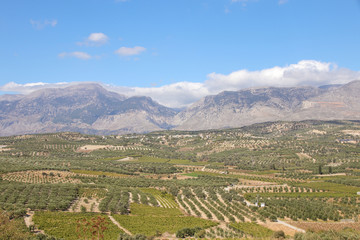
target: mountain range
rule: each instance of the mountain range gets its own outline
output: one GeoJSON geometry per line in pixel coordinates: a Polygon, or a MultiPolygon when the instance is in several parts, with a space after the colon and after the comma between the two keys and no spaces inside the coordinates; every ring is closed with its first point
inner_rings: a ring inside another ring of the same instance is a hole
{"type": "Polygon", "coordinates": [[[149,97],[141,96],[129,97],[104,89],[100,84],[80,84],[65,88],[44,89],[33,92],[27,95],[0,95],[0,136],[36,133],[71,131],[92,134],[113,134],[140,133],[167,129],[186,130],[198,130],[239,127],[256,123],[271,121],[294,120],[360,120],[360,81],[356,80],[344,85],[330,85],[319,87],[290,87],[284,88],[276,87],[254,88],[235,91],[225,91],[215,95],[205,97],[183,110],[168,108],[154,101],[149,97]]]}

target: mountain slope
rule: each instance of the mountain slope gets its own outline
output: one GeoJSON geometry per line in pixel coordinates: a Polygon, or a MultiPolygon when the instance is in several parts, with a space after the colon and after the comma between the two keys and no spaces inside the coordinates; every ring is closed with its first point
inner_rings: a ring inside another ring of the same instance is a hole
{"type": "Polygon", "coordinates": [[[359,104],[360,100],[359,92],[360,81],[354,81],[343,86],[334,86],[330,88],[301,87],[285,88],[277,88],[271,87],[267,88],[247,89],[234,92],[223,92],[214,96],[207,96],[176,116],[174,122],[177,126],[176,129],[185,130],[197,130],[217,128],[236,127],[257,123],[269,121],[286,120],[294,120],[317,119],[321,120],[336,119],[360,119],[360,108],[359,104]],[[340,112],[337,106],[341,106],[340,112]]]}
{"type": "Polygon", "coordinates": [[[81,84],[65,88],[40,90],[27,95],[6,95],[0,96],[0,136],[8,135],[68,131],[74,131],[91,134],[114,134],[137,133],[161,130],[165,129],[196,130],[237,127],[262,122],[284,120],[306,120],[310,119],[319,120],[360,120],[360,81],[354,81],[344,85],[335,85],[319,87],[301,87],[279,88],[274,87],[247,89],[236,91],[226,91],[214,96],[207,96],[181,112],[158,104],[150,98],[141,96],[128,98],[122,95],[106,90],[98,84],[81,84]]]}
{"type": "Polygon", "coordinates": [[[54,132],[59,131],[78,131],[86,133],[119,133],[158,130],[168,126],[168,119],[177,113],[173,110],[160,105],[148,98],[144,97],[140,97],[126,98],[125,96],[112,92],[106,90],[98,84],[80,84],[78,85],[69,87],[62,89],[48,89],[40,90],[24,96],[11,99],[0,99],[0,130],[1,135],[7,135],[29,133],[54,132]],[[105,119],[107,120],[101,128],[98,124],[105,119]],[[137,121],[131,121],[135,117],[137,121]]]}
{"type": "Polygon", "coordinates": [[[288,120],[304,120],[308,119],[329,120],[348,120],[352,119],[355,120],[360,119],[360,81],[353,81],[349,83],[338,87],[332,88],[320,95],[310,98],[303,102],[301,108],[293,112],[293,114],[288,116],[288,120]]]}

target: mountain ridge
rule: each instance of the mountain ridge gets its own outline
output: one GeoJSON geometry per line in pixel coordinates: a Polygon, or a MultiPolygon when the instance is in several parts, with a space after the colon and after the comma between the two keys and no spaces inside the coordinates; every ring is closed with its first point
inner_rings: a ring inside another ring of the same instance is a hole
{"type": "Polygon", "coordinates": [[[0,95],[0,135],[4,136],[9,135],[66,131],[75,131],[93,134],[115,134],[138,133],[171,129],[182,130],[201,130],[223,128],[240,127],[260,122],[288,120],[356,120],[360,120],[360,79],[343,85],[333,85],[318,87],[269,87],[242,89],[237,91],[224,91],[216,95],[207,96],[194,103],[181,111],[161,105],[149,97],[141,96],[128,97],[105,89],[99,84],[93,83],[79,84],[64,88],[42,89],[26,95],[0,95]]]}

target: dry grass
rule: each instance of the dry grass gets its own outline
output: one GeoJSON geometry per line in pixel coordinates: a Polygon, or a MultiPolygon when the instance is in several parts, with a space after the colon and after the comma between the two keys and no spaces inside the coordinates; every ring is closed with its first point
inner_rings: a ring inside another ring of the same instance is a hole
{"type": "Polygon", "coordinates": [[[345,228],[351,228],[356,230],[360,230],[360,224],[357,222],[351,222],[347,223],[339,222],[304,222],[290,221],[292,222],[287,222],[290,224],[308,231],[309,230],[319,232],[317,231],[321,231],[332,230],[339,231],[345,228]]]}
{"type": "Polygon", "coordinates": [[[278,231],[283,231],[286,235],[293,236],[294,236],[297,231],[289,227],[284,225],[277,222],[269,222],[269,221],[265,223],[261,222],[259,224],[275,232],[278,231]]]}

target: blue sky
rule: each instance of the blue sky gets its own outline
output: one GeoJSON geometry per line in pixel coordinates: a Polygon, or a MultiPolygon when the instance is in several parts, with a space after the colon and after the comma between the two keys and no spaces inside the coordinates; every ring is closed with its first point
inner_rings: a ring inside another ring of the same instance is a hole
{"type": "Polygon", "coordinates": [[[224,90],[235,90],[247,87],[268,86],[317,85],[331,83],[343,83],[359,78],[360,34],[360,3],[356,0],[190,0],[16,0],[2,0],[0,4],[0,93],[18,92],[25,93],[44,87],[65,86],[74,82],[99,82],[109,89],[128,95],[147,95],[164,104],[174,107],[185,106],[208,94],[214,94],[224,90]]]}

